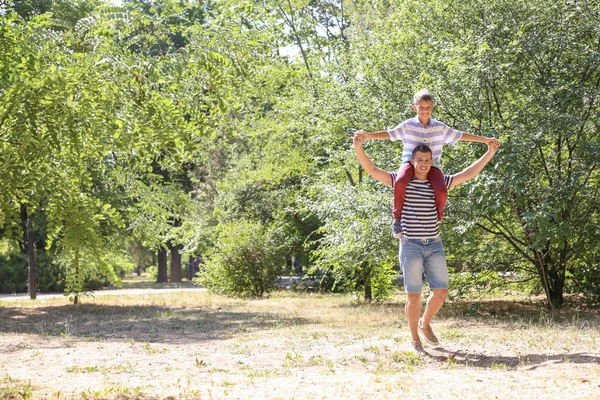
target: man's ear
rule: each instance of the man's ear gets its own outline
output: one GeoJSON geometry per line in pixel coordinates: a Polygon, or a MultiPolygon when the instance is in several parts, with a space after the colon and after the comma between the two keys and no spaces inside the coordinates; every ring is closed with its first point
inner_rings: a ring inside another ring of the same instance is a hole
{"type": "Polygon", "coordinates": [[[410,164],[414,166],[414,158],[411,158],[410,160],[410,164]]]}
{"type": "Polygon", "coordinates": [[[417,107],[418,106],[414,105],[413,104],[412,109],[414,112],[417,112],[417,107]]]}

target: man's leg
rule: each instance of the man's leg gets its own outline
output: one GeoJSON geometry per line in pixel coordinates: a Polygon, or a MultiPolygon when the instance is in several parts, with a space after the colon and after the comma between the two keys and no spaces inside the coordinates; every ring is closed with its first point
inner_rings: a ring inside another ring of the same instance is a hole
{"type": "Polygon", "coordinates": [[[430,295],[427,300],[425,311],[423,315],[422,321],[422,325],[429,326],[433,318],[436,314],[441,308],[444,302],[447,295],[448,291],[447,289],[432,289],[430,295]]]}
{"type": "Polygon", "coordinates": [[[445,254],[441,238],[430,240],[426,246],[424,268],[431,291],[427,301],[426,308],[423,317],[419,322],[419,328],[425,337],[426,341],[433,346],[438,345],[439,341],[435,335],[430,325],[432,320],[442,306],[448,293],[448,274],[445,254]]]}
{"type": "Polygon", "coordinates": [[[407,300],[405,306],[405,312],[409,327],[413,346],[416,350],[421,351],[422,347],[418,331],[418,323],[421,312],[421,297],[423,269],[423,244],[419,241],[413,241],[403,238],[400,243],[400,259],[403,275],[404,286],[407,294],[407,300]]]}
{"type": "Polygon", "coordinates": [[[405,311],[406,317],[408,322],[412,341],[420,342],[420,338],[418,332],[418,322],[420,317],[421,311],[421,293],[412,294],[408,293],[405,307],[405,311]]]}

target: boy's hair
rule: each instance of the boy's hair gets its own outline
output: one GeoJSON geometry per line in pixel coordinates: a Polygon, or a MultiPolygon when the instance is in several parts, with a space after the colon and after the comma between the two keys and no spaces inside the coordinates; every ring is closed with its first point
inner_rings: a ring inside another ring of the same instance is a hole
{"type": "Polygon", "coordinates": [[[418,102],[423,101],[428,101],[433,103],[433,97],[430,92],[426,89],[422,89],[417,92],[414,96],[414,104],[416,105],[418,102]]]}
{"type": "Polygon", "coordinates": [[[432,154],[432,150],[428,146],[424,144],[420,144],[415,147],[412,152],[412,157],[414,158],[417,152],[427,153],[432,154]]]}

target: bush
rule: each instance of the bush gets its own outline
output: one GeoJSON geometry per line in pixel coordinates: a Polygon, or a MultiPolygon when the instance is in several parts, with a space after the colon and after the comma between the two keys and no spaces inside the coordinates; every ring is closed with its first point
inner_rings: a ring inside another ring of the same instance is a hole
{"type": "MultiPolygon", "coordinates": [[[[28,264],[27,255],[22,253],[13,253],[6,255],[0,255],[0,293],[20,293],[27,292],[28,270],[28,264]]],[[[63,292],[65,288],[65,275],[64,268],[57,263],[55,258],[52,254],[42,251],[36,251],[35,258],[37,282],[39,291],[43,293],[46,292],[63,292]]],[[[108,285],[110,280],[106,271],[100,271],[84,277],[84,286],[86,290],[97,290],[108,285]]],[[[109,260],[117,278],[122,278],[128,273],[132,272],[135,266],[124,257],[113,257],[109,260]]]]}
{"type": "Polygon", "coordinates": [[[221,224],[219,235],[214,252],[194,280],[211,291],[236,296],[261,296],[272,291],[282,266],[286,261],[276,238],[276,230],[268,229],[261,223],[241,220],[234,223],[221,224]]]}
{"type": "Polygon", "coordinates": [[[27,291],[27,257],[21,254],[14,254],[6,256],[0,256],[0,293],[7,294],[27,291]]]}
{"type": "MultiPolygon", "coordinates": [[[[28,262],[26,254],[18,253],[14,253],[6,256],[0,255],[0,292],[5,294],[10,293],[18,293],[27,292],[28,270],[28,262]]],[[[64,290],[64,273],[53,262],[53,257],[45,252],[41,251],[37,251],[35,255],[36,273],[38,284],[38,290],[41,292],[54,292],[64,290]]]]}
{"type": "Polygon", "coordinates": [[[158,267],[154,265],[147,267],[145,271],[147,275],[148,278],[152,280],[156,280],[158,275],[158,267]]]}

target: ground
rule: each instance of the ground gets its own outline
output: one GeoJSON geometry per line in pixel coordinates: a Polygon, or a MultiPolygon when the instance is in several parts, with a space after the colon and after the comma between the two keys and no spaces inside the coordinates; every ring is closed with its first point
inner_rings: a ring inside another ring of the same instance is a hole
{"type": "Polygon", "coordinates": [[[148,290],[97,293],[95,297],[83,297],[80,304],[72,305],[63,297],[42,297],[35,301],[0,298],[0,398],[70,399],[74,398],[139,399],[250,399],[396,399],[405,394],[408,398],[545,399],[600,399],[600,320],[595,312],[569,311],[551,318],[540,303],[528,299],[496,299],[448,302],[433,326],[442,342],[438,348],[426,347],[426,354],[416,354],[410,346],[406,323],[402,314],[404,297],[400,294],[392,301],[367,305],[351,297],[280,291],[265,299],[234,299],[212,294],[198,288],[168,287],[157,290],[155,285],[148,285],[148,290]]]}

